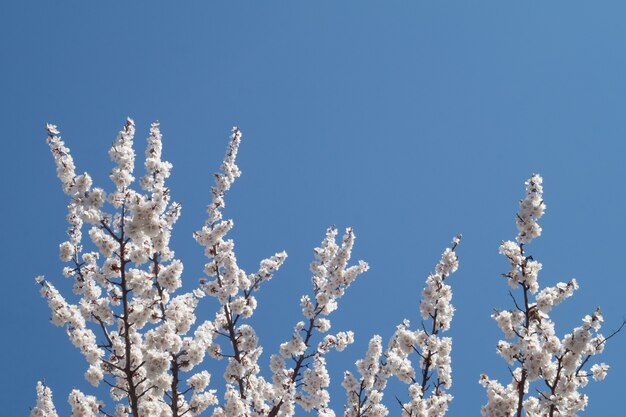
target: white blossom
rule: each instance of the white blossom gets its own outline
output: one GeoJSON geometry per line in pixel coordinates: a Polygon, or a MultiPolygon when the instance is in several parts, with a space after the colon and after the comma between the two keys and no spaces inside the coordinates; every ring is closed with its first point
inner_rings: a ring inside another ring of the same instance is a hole
{"type": "Polygon", "coordinates": [[[409,401],[401,403],[401,412],[403,417],[420,416],[443,416],[447,411],[449,402],[454,398],[445,390],[450,389],[452,382],[451,358],[452,340],[448,337],[440,337],[440,333],[448,331],[455,308],[451,304],[452,293],[451,288],[445,281],[450,275],[458,269],[458,259],[455,250],[461,239],[460,235],[453,239],[451,248],[445,250],[435,268],[435,273],[431,273],[427,278],[420,306],[422,319],[432,321],[428,326],[422,322],[423,329],[411,330],[409,321],[405,319],[397,328],[389,343],[387,350],[383,354],[380,336],[376,336],[371,339],[365,358],[355,363],[361,376],[359,381],[349,372],[345,372],[343,385],[348,397],[344,417],[385,416],[390,412],[382,401],[389,377],[394,376],[408,385],[409,401]],[[417,367],[413,364],[411,357],[414,352],[418,352],[417,367]],[[430,381],[435,381],[436,376],[437,388],[432,390],[433,385],[430,381]]]}
{"type": "MultiPolygon", "coordinates": [[[[352,330],[334,331],[330,316],[358,276],[370,269],[366,261],[351,261],[356,236],[351,227],[340,237],[336,226],[329,227],[310,264],[312,291],[300,297],[302,316],[269,360],[269,375],[261,371],[263,348],[251,320],[262,298],[259,294],[287,259],[283,250],[260,260],[255,272],[246,272],[238,262],[234,240],[228,236],[236,222],[224,217],[226,193],[241,174],[236,159],[243,134],[234,126],[220,171],[214,174],[206,220],[193,235],[207,257],[198,286],[182,292],[184,265],[170,246],[172,230],[182,212],[166,184],[173,165],[162,159],[163,141],[159,121],[151,124],[145,155],[145,173],[135,185],[134,121],[128,119],[110,147],[112,193],[94,186],[91,175],[79,172],[56,126],[47,124],[47,140],[64,193],[69,197],[67,238],[58,246],[63,275],[71,280],[73,293],[67,298],[41,275],[35,279],[51,311],[51,323],[64,328],[71,342],[86,359],[85,379],[92,385],[108,384],[111,405],[75,389],[68,395],[73,417],[129,416],[174,417],[206,415],[217,417],[290,417],[299,409],[325,417],[336,416],[330,405],[330,375],[327,368],[330,350],[343,351],[356,340],[352,330]],[[201,367],[207,357],[223,361],[223,380],[218,390],[210,373],[201,367]],[[217,307],[210,319],[196,317],[208,301],[217,307]],[[87,241],[81,240],[85,224],[89,225],[87,241]]],[[[489,399],[482,409],[483,415],[509,417],[518,410],[520,403],[528,416],[564,415],[572,417],[587,406],[588,398],[579,391],[591,380],[604,380],[609,365],[591,363],[590,358],[602,352],[608,339],[600,333],[603,317],[598,309],[563,337],[557,337],[549,312],[579,288],[576,279],[541,289],[538,278],[543,265],[527,254],[527,245],[542,232],[538,222],[545,210],[541,177],[535,174],[526,183],[526,192],[516,217],[517,239],[500,243],[500,251],[508,261],[509,271],[504,274],[510,286],[520,292],[511,310],[496,310],[492,316],[504,334],[495,349],[511,366],[512,380],[507,386],[483,374],[480,379],[489,399]]],[[[348,395],[343,417],[381,417],[391,414],[406,417],[443,417],[452,401],[452,339],[442,334],[450,329],[455,312],[449,278],[460,267],[456,251],[461,235],[454,239],[426,279],[418,309],[422,322],[413,328],[407,319],[398,326],[385,347],[381,336],[372,336],[364,357],[355,362],[356,371],[345,371],[342,385],[348,395]],[[406,384],[407,391],[394,410],[382,402],[391,376],[406,384]]],[[[30,417],[57,417],[50,388],[38,382],[36,403],[30,417]]]]}
{"type": "Polygon", "coordinates": [[[520,244],[530,243],[533,239],[541,235],[542,228],[538,225],[537,220],[543,216],[545,209],[545,205],[543,199],[543,194],[542,177],[537,174],[533,174],[531,178],[526,183],[526,195],[524,199],[520,201],[519,210],[516,221],[516,224],[519,231],[518,235],[516,239],[520,244]]]}
{"type": "Polygon", "coordinates": [[[77,390],[73,390],[70,394],[68,400],[71,407],[72,417],[99,417],[99,411],[102,405],[94,396],[86,395],[81,392],[77,390]]]}
{"type": "Polygon", "coordinates": [[[597,381],[601,381],[602,379],[603,381],[606,376],[609,366],[603,363],[599,364],[594,364],[590,369],[593,375],[593,378],[597,381]]]}
{"type": "MultiPolygon", "coordinates": [[[[577,281],[573,279],[566,283],[561,282],[552,287],[540,289],[538,279],[542,264],[526,254],[527,244],[542,233],[537,221],[544,213],[542,178],[535,173],[526,183],[526,196],[521,202],[516,222],[519,232],[515,242],[507,241],[500,244],[500,253],[507,257],[511,269],[505,275],[510,286],[521,292],[517,297],[511,292],[515,308],[509,311],[497,311],[492,316],[508,340],[500,340],[497,344],[497,351],[510,365],[516,365],[512,372],[512,382],[505,386],[483,374],[480,381],[487,393],[487,402],[482,409],[482,414],[490,417],[501,416],[506,417],[523,412],[529,416],[544,416],[553,415],[572,416],[586,407],[588,400],[579,390],[588,384],[588,375],[582,368],[593,355],[601,353],[606,340],[599,332],[603,319],[599,310],[583,318],[583,324],[561,338],[555,335],[555,324],[548,315],[554,307],[571,296],[578,287],[577,281]],[[537,384],[531,392],[530,385],[537,384]]],[[[595,380],[602,380],[609,366],[595,364],[589,369],[595,380]]]]}
{"type": "Polygon", "coordinates": [[[40,380],[37,384],[37,402],[34,408],[31,410],[30,417],[58,417],[52,398],[52,392],[49,387],[45,386],[40,380]]]}

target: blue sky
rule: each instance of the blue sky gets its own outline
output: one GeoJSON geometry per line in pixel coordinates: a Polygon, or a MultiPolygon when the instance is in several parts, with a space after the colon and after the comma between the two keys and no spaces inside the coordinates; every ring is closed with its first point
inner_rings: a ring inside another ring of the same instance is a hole
{"type": "MultiPolygon", "coordinates": [[[[336,387],[344,370],[365,353],[368,339],[377,332],[387,338],[404,317],[419,322],[418,302],[423,281],[454,234],[463,233],[459,270],[452,278],[456,314],[449,335],[453,336],[453,401],[448,416],[478,415],[487,396],[477,382],[481,372],[507,379],[506,363],[494,353],[501,333],[490,317],[493,307],[510,308],[507,285],[500,275],[509,265],[497,252],[500,241],[515,238],[514,218],[525,180],[535,171],[543,174],[547,212],[541,222],[545,233],[528,248],[543,267],[539,282],[547,286],[576,277],[582,289],[554,312],[560,334],[578,325],[582,316],[602,306],[607,334],[626,317],[623,258],[626,229],[625,157],[626,63],[626,4],[617,1],[483,2],[444,1],[182,2],[141,1],[121,3],[23,1],[0,4],[0,124],[2,128],[2,262],[5,268],[0,310],[2,318],[0,400],[7,415],[26,415],[34,403],[36,381],[43,378],[53,388],[58,409],[67,416],[67,395],[73,387],[92,390],[82,376],[87,366],[61,330],[52,325],[33,278],[43,273],[69,295],[71,285],[62,278],[57,246],[64,239],[66,198],[61,191],[45,141],[44,123],[56,123],[73,152],[79,171],[90,171],[98,185],[110,189],[108,148],[128,115],[137,121],[137,153],[142,153],[151,120],[161,120],[166,158],[175,165],[169,184],[175,199],[183,204],[183,214],[174,233],[172,246],[185,263],[186,285],[191,288],[202,274],[202,251],[190,235],[203,223],[212,175],[222,159],[230,127],[239,124],[245,136],[237,162],[244,173],[228,195],[226,216],[233,218],[240,265],[251,271],[263,257],[284,249],[290,254],[286,266],[261,292],[253,323],[265,347],[265,359],[288,337],[298,316],[300,295],[310,290],[308,264],[328,225],[353,226],[358,237],[353,258],[369,261],[371,269],[351,287],[332,318],[334,330],[354,329],[358,341],[344,352],[327,358],[336,387]]],[[[621,335],[610,342],[601,360],[612,366],[606,381],[588,386],[590,404],[584,415],[618,417],[626,368],[626,335],[621,335]]],[[[345,397],[342,388],[333,390],[333,408],[340,414],[345,397]]],[[[219,388],[220,372],[212,378],[219,388]]]]}

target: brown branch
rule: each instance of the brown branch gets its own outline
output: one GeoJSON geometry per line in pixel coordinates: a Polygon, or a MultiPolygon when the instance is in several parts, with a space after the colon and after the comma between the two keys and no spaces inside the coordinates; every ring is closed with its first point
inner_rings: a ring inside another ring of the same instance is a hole
{"type": "MultiPolygon", "coordinates": [[[[319,316],[324,307],[319,307],[317,300],[314,308],[315,314],[309,321],[309,327],[305,330],[306,334],[305,337],[304,342],[308,349],[309,345],[310,339],[313,333],[315,319],[319,316]]],[[[303,353],[304,354],[299,355],[298,359],[292,358],[296,361],[291,378],[291,382],[294,383],[299,376],[300,371],[304,365],[303,364],[305,360],[312,356],[307,356],[303,353]]],[[[267,417],[276,417],[278,413],[284,402],[281,398],[281,401],[273,407],[267,417]]]]}
{"type": "MultiPolygon", "coordinates": [[[[123,335],[125,344],[125,365],[123,370],[129,387],[128,392],[129,403],[133,417],[139,417],[139,398],[137,392],[138,383],[134,385],[133,378],[135,372],[132,368],[131,359],[131,338],[130,331],[132,324],[129,320],[129,300],[131,291],[128,287],[126,277],[126,265],[128,262],[125,255],[127,241],[124,235],[126,205],[125,201],[122,206],[120,233],[120,237],[113,236],[119,243],[121,284],[122,296],[123,314],[122,319],[124,331],[123,335]]],[[[111,233],[110,228],[103,222],[101,222],[105,228],[111,233]]]]}
{"type": "Polygon", "coordinates": [[[112,388],[118,389],[124,392],[128,393],[128,390],[127,390],[123,388],[113,384],[109,382],[105,379],[103,379],[103,382],[112,388]]]}
{"type": "Polygon", "coordinates": [[[162,315],[162,320],[166,320],[165,308],[163,302],[163,289],[158,281],[158,274],[160,270],[160,265],[158,259],[159,253],[155,252],[150,260],[153,262],[154,284],[160,298],[159,304],[162,315]]]}
{"type": "MultiPolygon", "coordinates": [[[[518,383],[518,400],[516,416],[518,417],[522,417],[523,403],[525,394],[524,389],[527,377],[527,371],[522,365],[521,377],[518,383]]],[[[527,333],[530,328],[530,308],[528,292],[529,292],[529,287],[524,280],[521,284],[523,289],[524,301],[524,310],[525,319],[524,328],[526,329],[527,333]]],[[[525,268],[528,258],[526,258],[520,267],[522,271],[522,277],[525,278],[526,274],[525,268]]],[[[524,256],[524,251],[523,244],[520,244],[520,252],[521,256],[524,256]]],[[[523,364],[524,358],[520,358],[523,364]]]]}
{"type": "MultiPolygon", "coordinates": [[[[604,338],[601,342],[596,345],[596,347],[599,347],[611,338],[618,334],[624,327],[626,324],[626,320],[624,320],[617,330],[611,333],[608,337],[604,338]]],[[[593,355],[588,355],[577,369],[575,375],[576,376],[578,376],[578,374],[591,357],[593,355]]]]}
{"type": "Polygon", "coordinates": [[[170,407],[172,412],[172,417],[179,417],[179,409],[178,398],[179,394],[178,390],[179,378],[179,366],[178,359],[176,355],[172,354],[171,367],[172,378],[171,389],[172,394],[170,395],[171,401],[170,407]]]}
{"type": "Polygon", "coordinates": [[[92,312],[92,317],[99,323],[108,344],[108,347],[112,347],[113,345],[112,341],[104,323],[98,316],[93,313],[92,312]]]}
{"type": "MultiPolygon", "coordinates": [[[[234,356],[235,360],[240,363],[242,362],[241,354],[235,332],[235,325],[233,321],[232,313],[229,308],[228,303],[223,306],[224,312],[227,322],[228,337],[233,348],[234,356]]],[[[220,273],[219,264],[216,258],[217,254],[217,245],[213,245],[213,251],[216,274],[216,278],[219,286],[222,287],[222,282],[220,273]]],[[[244,381],[242,379],[238,379],[239,392],[242,399],[246,398],[244,381]]],[[[230,303],[230,296],[229,301],[230,303]]]]}

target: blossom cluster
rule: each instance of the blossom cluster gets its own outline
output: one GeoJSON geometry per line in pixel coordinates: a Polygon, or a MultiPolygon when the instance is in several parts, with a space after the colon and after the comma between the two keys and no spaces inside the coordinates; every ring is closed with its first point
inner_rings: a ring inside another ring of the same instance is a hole
{"type": "Polygon", "coordinates": [[[497,342],[497,353],[508,362],[512,380],[506,386],[484,374],[480,378],[480,383],[486,390],[488,401],[482,408],[482,414],[491,417],[521,416],[523,411],[527,416],[574,416],[586,407],[589,398],[579,390],[586,386],[591,375],[596,380],[603,380],[609,365],[596,364],[587,369],[589,358],[603,351],[607,339],[599,332],[603,318],[599,309],[583,318],[583,323],[561,338],[555,334],[555,325],[548,313],[556,306],[571,296],[579,288],[575,278],[540,290],[538,275],[542,265],[526,253],[526,245],[539,236],[542,230],[538,223],[545,210],[543,195],[542,178],[535,173],[526,183],[526,194],[520,204],[516,222],[519,231],[516,241],[501,242],[500,251],[508,260],[511,270],[503,275],[510,286],[522,293],[518,298],[511,294],[515,307],[510,310],[496,311],[492,316],[504,334],[505,339],[497,342]],[[535,386],[537,395],[531,395],[531,385],[536,382],[543,382],[535,386]]]}
{"type": "MultiPolygon", "coordinates": [[[[369,268],[364,261],[348,266],[355,237],[352,229],[348,229],[340,245],[336,243],[337,228],[330,227],[312,262],[314,296],[301,298],[306,321],[297,323],[293,337],[281,345],[279,354],[272,356],[270,381],[260,375],[259,359],[263,351],[254,329],[247,321],[258,307],[255,294],[283,264],[288,254],[280,252],[260,261],[257,272],[247,273],[238,265],[233,240],[226,237],[234,222],[223,218],[224,196],[240,173],[236,158],[242,135],[238,128],[234,127],[220,173],[216,173],[205,224],[194,236],[208,258],[199,287],[188,293],[176,294],[182,285],[183,264],[169,246],[171,231],[180,214],[181,206],[171,200],[170,190],[164,185],[173,165],[162,159],[162,137],[158,121],[152,124],[145,154],[145,175],[139,179],[140,191],[131,188],[135,180],[134,123],[129,118],[108,152],[114,165],[110,177],[116,189],[108,195],[100,188],[93,188],[89,173],[78,175],[70,151],[61,139],[56,125],[47,125],[48,141],[64,191],[71,199],[68,206],[69,240],[60,244],[60,259],[69,264],[62,273],[73,280],[78,303],[68,302],[50,281],[41,276],[36,279],[52,313],[51,320],[56,326],[64,326],[71,341],[83,354],[89,365],[84,376],[94,387],[106,382],[115,406],[110,412],[103,401],[74,389],[68,397],[73,417],[88,417],[101,415],[178,417],[199,415],[212,406],[213,416],[292,416],[297,403],[306,410],[316,409],[320,415],[335,415],[327,408],[329,379],[324,355],[332,349],[340,351],[355,340],[351,331],[327,334],[314,343],[313,332],[327,333],[331,325],[328,315],[337,308],[337,302],[356,277],[369,268]],[[210,389],[211,374],[197,368],[207,356],[227,362],[223,376],[225,383],[222,402],[216,389],[210,389]],[[219,303],[214,319],[197,323],[196,307],[207,295],[219,303]],[[85,224],[90,224],[88,235],[91,241],[83,247],[82,230],[85,224]]],[[[56,417],[51,390],[40,383],[37,388],[38,400],[31,413],[33,417],[56,417]]]]}
{"type": "MultiPolygon", "coordinates": [[[[191,372],[197,365],[202,362],[216,335],[213,322],[207,321],[192,329],[196,321],[195,307],[204,294],[200,289],[190,293],[173,295],[182,285],[183,264],[169,247],[172,228],[180,214],[180,205],[172,201],[165,180],[170,176],[171,164],[161,159],[162,139],[159,122],[152,123],[146,151],[145,174],[140,181],[141,191],[133,190],[135,153],[133,147],[135,130],[133,121],[129,119],[113,143],[109,155],[115,164],[110,175],[116,189],[107,196],[101,188],[93,188],[89,174],[76,175],[73,160],[55,125],[47,125],[49,144],[64,191],[71,198],[68,208],[69,240],[60,244],[60,258],[71,265],[64,268],[64,275],[74,280],[74,292],[80,298],[76,304],[68,302],[47,279],[38,277],[42,295],[48,300],[54,324],[65,327],[71,341],[84,355],[89,365],[84,377],[95,387],[104,381],[110,387],[110,396],[117,404],[109,415],[124,416],[198,415],[217,401],[215,391],[206,389],[209,381],[206,371],[191,372]],[[93,251],[83,249],[82,229],[85,224],[91,224],[88,234],[93,251]],[[185,389],[183,373],[191,373],[185,389]],[[105,203],[109,203],[112,212],[105,211],[105,203]]],[[[106,412],[104,402],[75,390],[68,396],[73,416],[95,416],[106,412]]],[[[38,389],[40,399],[47,395],[45,390],[38,389]]]]}
{"type": "Polygon", "coordinates": [[[46,386],[40,381],[37,385],[37,401],[36,406],[32,408],[31,413],[31,417],[58,417],[57,412],[52,400],[52,392],[50,388],[46,386]]]}
{"type": "Polygon", "coordinates": [[[377,335],[372,338],[365,358],[355,362],[361,378],[357,379],[350,371],[345,372],[343,386],[347,393],[348,400],[344,417],[382,417],[388,414],[389,410],[382,402],[388,379],[393,376],[408,385],[409,401],[400,404],[403,417],[427,416],[438,417],[444,416],[453,397],[447,391],[452,385],[451,368],[451,358],[452,340],[448,337],[440,337],[440,333],[448,331],[455,310],[451,303],[452,290],[445,280],[458,269],[459,262],[455,250],[460,241],[460,235],[453,239],[453,246],[445,250],[433,273],[428,276],[424,288],[420,307],[422,319],[422,329],[410,330],[410,321],[406,320],[398,326],[389,343],[387,348],[383,353],[381,337],[377,335]],[[414,352],[420,358],[416,367],[410,357],[414,352]],[[430,321],[430,325],[426,326],[426,321],[430,321]]]}
{"type": "Polygon", "coordinates": [[[365,261],[359,261],[356,265],[348,266],[356,235],[351,228],[346,229],[341,245],[336,244],[337,228],[333,226],[328,229],[325,237],[320,246],[314,249],[315,259],[310,266],[314,293],[312,299],[308,294],[301,297],[302,314],[305,320],[296,323],[291,339],[280,345],[279,353],[271,356],[271,366],[274,396],[273,406],[269,415],[288,416],[293,415],[294,405],[298,404],[306,411],[317,410],[319,417],[331,417],[336,414],[328,406],[331,397],[326,389],[330,383],[324,356],[332,349],[342,351],[355,340],[351,331],[325,335],[316,345],[311,341],[315,331],[323,335],[329,331],[332,323],[326,317],[337,308],[339,300],[358,275],[368,270],[369,266],[365,261]],[[289,361],[293,362],[293,366],[286,365],[289,361]]]}
{"type": "MultiPolygon", "coordinates": [[[[281,251],[261,260],[255,272],[247,273],[238,263],[233,239],[227,237],[235,222],[224,218],[225,196],[241,173],[236,161],[243,134],[234,126],[220,171],[214,174],[205,224],[193,235],[207,259],[203,277],[192,291],[182,292],[184,265],[170,247],[171,232],[182,211],[166,184],[173,165],[162,159],[163,139],[158,121],[151,125],[145,153],[144,174],[138,181],[139,190],[132,188],[135,183],[134,121],[128,119],[112,144],[109,155],[114,164],[110,177],[115,189],[109,194],[94,186],[89,173],[77,174],[75,163],[56,126],[47,124],[47,139],[63,190],[68,197],[68,239],[59,245],[59,258],[66,263],[62,274],[73,281],[74,302],[65,298],[50,281],[41,276],[35,278],[50,309],[52,323],[65,329],[72,344],[82,353],[88,365],[84,377],[92,386],[107,385],[112,405],[75,389],[68,396],[72,417],[183,417],[210,413],[214,417],[291,417],[300,409],[324,417],[336,416],[330,406],[328,352],[345,350],[356,338],[351,330],[331,332],[331,316],[349,287],[370,267],[365,261],[350,262],[356,236],[350,227],[341,236],[337,227],[329,227],[310,264],[312,292],[299,298],[302,316],[276,352],[269,356],[269,370],[262,372],[260,361],[263,349],[250,319],[256,310],[258,293],[286,261],[287,254],[281,251]],[[217,390],[213,376],[201,366],[208,357],[223,363],[223,389],[217,390]],[[217,307],[213,316],[201,322],[196,315],[199,304],[208,302],[217,307]],[[84,227],[90,240],[83,241],[84,227]]],[[[533,175],[526,183],[526,193],[516,218],[518,233],[515,241],[502,242],[499,252],[507,258],[511,268],[503,276],[522,296],[513,296],[515,308],[492,314],[504,335],[496,350],[510,365],[512,381],[505,386],[483,374],[480,379],[489,399],[481,411],[490,417],[529,416],[575,416],[589,401],[580,391],[590,379],[603,380],[609,368],[605,363],[589,364],[591,357],[602,352],[608,338],[599,333],[603,319],[600,309],[584,317],[581,325],[559,339],[548,313],[579,289],[575,279],[541,289],[537,278],[543,265],[526,254],[526,245],[542,233],[538,222],[545,210],[541,176],[533,175]],[[541,381],[537,396],[530,395],[532,384],[541,381]]],[[[385,348],[382,336],[372,336],[365,356],[355,363],[357,372],[345,371],[342,385],[348,395],[343,417],[383,417],[391,412],[382,399],[391,377],[408,385],[408,400],[395,399],[402,417],[444,417],[452,400],[452,339],[442,335],[450,329],[455,310],[448,278],[458,269],[457,247],[460,234],[444,252],[426,281],[419,307],[421,325],[413,329],[407,319],[397,326],[385,348]]],[[[58,417],[50,389],[40,381],[31,417],[58,417]]]]}

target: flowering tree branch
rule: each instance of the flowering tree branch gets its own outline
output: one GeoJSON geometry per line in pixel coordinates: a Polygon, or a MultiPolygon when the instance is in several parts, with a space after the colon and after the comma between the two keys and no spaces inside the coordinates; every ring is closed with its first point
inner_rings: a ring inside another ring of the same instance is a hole
{"type": "Polygon", "coordinates": [[[409,385],[410,402],[404,403],[396,397],[404,417],[413,417],[425,415],[436,417],[445,415],[452,396],[445,391],[451,387],[451,339],[438,337],[440,333],[448,330],[455,310],[451,303],[452,294],[451,287],[444,281],[458,269],[458,260],[455,250],[461,239],[460,235],[453,239],[452,247],[445,250],[433,273],[428,276],[423,292],[420,307],[422,319],[432,321],[428,329],[422,320],[422,329],[411,331],[408,319],[399,325],[391,339],[387,350],[383,353],[381,336],[376,335],[370,340],[368,350],[365,358],[355,362],[361,377],[358,381],[351,372],[345,371],[343,385],[347,394],[348,400],[343,417],[385,417],[389,411],[382,401],[389,377],[394,376],[409,385]],[[417,354],[419,371],[413,366],[410,357],[413,353],[417,354]],[[436,373],[437,378],[433,384],[429,382],[436,373]]]}
{"type": "MultiPolygon", "coordinates": [[[[257,308],[257,293],[283,265],[288,255],[282,251],[260,261],[257,272],[247,273],[238,265],[234,241],[227,237],[235,222],[223,218],[225,195],[240,174],[236,159],[242,137],[239,127],[233,128],[220,171],[215,174],[205,224],[193,235],[207,258],[199,285],[191,292],[181,293],[183,265],[169,246],[171,231],[181,212],[181,205],[173,201],[165,183],[173,166],[162,158],[162,138],[159,122],[152,123],[145,153],[144,174],[135,186],[134,121],[128,119],[108,151],[114,165],[110,175],[115,190],[108,194],[93,185],[89,173],[78,174],[70,152],[55,125],[47,125],[47,139],[64,193],[69,197],[67,241],[60,244],[60,259],[68,264],[62,274],[73,281],[76,303],[69,302],[43,275],[35,279],[51,310],[52,323],[64,327],[72,344],[80,350],[89,365],[84,377],[94,386],[105,383],[114,406],[108,408],[102,400],[75,389],[68,395],[73,417],[184,417],[210,412],[213,417],[291,417],[298,407],[321,417],[332,417],[326,356],[331,350],[342,351],[355,340],[352,331],[331,332],[330,314],[338,308],[338,302],[358,276],[370,268],[364,260],[350,264],[356,234],[348,227],[339,241],[337,227],[329,227],[310,264],[312,293],[300,297],[303,319],[296,323],[292,334],[270,358],[270,369],[264,377],[258,361],[264,351],[249,320],[257,308]],[[210,388],[211,374],[199,368],[207,356],[225,362],[223,392],[210,388]],[[213,318],[197,323],[196,309],[205,297],[213,297],[218,305],[213,318]],[[83,241],[83,229],[87,227],[89,241],[83,241]]],[[[509,363],[512,380],[506,387],[482,374],[480,381],[487,391],[488,401],[481,411],[490,417],[531,416],[574,416],[587,405],[587,397],[579,392],[591,378],[603,380],[609,367],[602,363],[588,366],[591,357],[602,352],[607,341],[623,329],[624,323],[606,338],[599,332],[603,318],[599,308],[560,340],[547,313],[579,288],[575,280],[540,289],[537,278],[542,265],[526,253],[527,245],[542,232],[537,222],[545,210],[541,176],[532,175],[515,221],[519,231],[516,241],[501,242],[500,251],[510,262],[510,270],[504,276],[516,293],[509,292],[515,308],[492,314],[506,338],[498,342],[498,353],[509,363]],[[529,394],[533,383],[536,395],[529,394]]],[[[397,400],[402,417],[444,417],[452,400],[451,338],[442,336],[450,327],[454,312],[449,276],[458,269],[457,247],[461,235],[455,237],[426,281],[420,306],[421,327],[411,330],[408,319],[398,325],[385,350],[381,336],[372,336],[365,357],[356,362],[358,377],[347,371],[342,384],[348,395],[343,417],[384,417],[390,412],[382,400],[389,378],[394,377],[408,385],[408,401],[397,400]]],[[[37,386],[37,402],[30,417],[58,417],[49,388],[40,382],[37,386]]]]}
{"type": "MultiPolygon", "coordinates": [[[[139,180],[142,192],[132,190],[135,155],[133,149],[134,123],[129,118],[108,153],[115,164],[110,176],[116,190],[107,196],[102,189],[93,188],[89,174],[76,175],[74,163],[69,150],[61,140],[56,126],[47,125],[48,141],[64,191],[70,198],[68,240],[60,245],[61,259],[74,265],[64,269],[64,275],[74,279],[76,293],[81,297],[78,304],[69,304],[50,282],[41,277],[36,278],[52,311],[52,323],[66,327],[71,340],[86,357],[90,365],[85,377],[96,387],[102,381],[110,387],[111,398],[116,402],[115,415],[119,417],[168,415],[174,417],[200,414],[213,404],[213,416],[293,415],[296,402],[306,409],[326,409],[328,395],[319,379],[326,375],[324,355],[331,347],[340,350],[353,340],[351,332],[325,337],[315,349],[311,343],[314,330],[325,333],[331,324],[324,317],[336,308],[336,301],[355,278],[369,267],[363,262],[347,267],[355,235],[349,228],[340,248],[335,243],[336,228],[330,228],[313,264],[315,305],[303,308],[309,327],[299,324],[296,329],[306,333],[303,351],[294,350],[293,341],[282,345],[280,354],[295,361],[295,367],[271,368],[274,374],[286,376],[286,380],[269,382],[259,375],[258,360],[262,352],[254,329],[244,321],[252,316],[257,304],[254,294],[280,267],[288,255],[281,252],[261,261],[258,271],[248,275],[237,264],[233,241],[224,237],[233,226],[232,220],[223,220],[224,196],[240,172],[235,162],[242,135],[235,127],[220,172],[216,173],[205,224],[194,236],[209,258],[204,269],[207,279],[202,279],[199,288],[190,293],[175,295],[182,283],[183,266],[169,247],[171,230],[180,214],[180,205],[170,201],[169,189],[164,185],[172,166],[161,159],[162,139],[158,122],[152,125],[145,155],[145,175],[139,180]],[[206,390],[210,382],[208,371],[195,372],[184,383],[183,374],[191,371],[203,361],[206,352],[215,359],[226,359],[224,404],[220,405],[215,390],[206,390]],[[213,320],[204,321],[190,334],[196,320],[195,311],[198,302],[207,295],[216,298],[220,306],[213,320]],[[88,234],[96,251],[83,251],[82,228],[85,223],[93,225],[88,234]],[[99,331],[104,341],[98,344],[95,331],[99,331]],[[107,212],[103,209],[107,202],[114,211],[107,212]]],[[[114,415],[106,412],[102,401],[75,390],[69,395],[74,416],[114,415]]],[[[39,385],[37,410],[47,410],[45,415],[54,416],[50,389],[39,385]]]]}
{"type": "Polygon", "coordinates": [[[584,317],[582,325],[560,339],[555,334],[554,324],[548,314],[552,308],[571,296],[578,287],[577,281],[573,279],[566,283],[560,282],[556,286],[539,289],[538,274],[543,265],[526,253],[526,245],[541,234],[542,230],[538,223],[545,210],[543,194],[542,178],[535,173],[526,183],[526,196],[520,203],[520,209],[516,217],[518,232],[516,241],[501,242],[500,251],[509,261],[511,268],[504,276],[511,287],[520,291],[523,302],[518,302],[510,292],[516,309],[495,312],[492,316],[508,340],[499,340],[497,347],[498,353],[511,365],[518,365],[511,371],[512,381],[505,387],[483,373],[479,381],[487,390],[488,402],[482,408],[483,416],[502,417],[529,415],[536,416],[574,416],[586,407],[589,398],[578,390],[586,386],[590,375],[596,380],[603,380],[609,365],[595,364],[590,369],[591,373],[581,371],[591,357],[602,352],[606,341],[622,329],[624,324],[615,332],[606,338],[599,333],[603,317],[599,308],[592,314],[584,317]],[[529,394],[530,384],[536,381],[542,381],[544,386],[538,385],[535,396],[529,394]]]}

